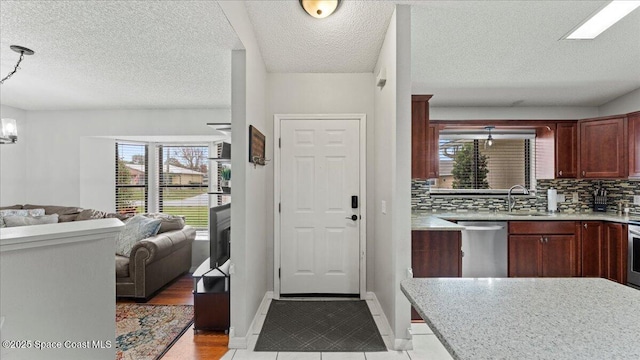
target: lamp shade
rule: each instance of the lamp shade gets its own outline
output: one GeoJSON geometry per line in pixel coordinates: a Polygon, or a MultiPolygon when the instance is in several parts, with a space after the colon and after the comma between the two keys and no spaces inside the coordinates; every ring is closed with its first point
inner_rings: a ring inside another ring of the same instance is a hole
{"type": "Polygon", "coordinates": [[[316,18],[323,18],[327,17],[333,13],[336,9],[339,3],[339,0],[300,0],[300,3],[304,10],[310,15],[316,18]]]}
{"type": "Polygon", "coordinates": [[[1,136],[2,143],[9,143],[7,142],[15,143],[17,140],[17,127],[15,119],[5,118],[1,118],[1,136]]]}

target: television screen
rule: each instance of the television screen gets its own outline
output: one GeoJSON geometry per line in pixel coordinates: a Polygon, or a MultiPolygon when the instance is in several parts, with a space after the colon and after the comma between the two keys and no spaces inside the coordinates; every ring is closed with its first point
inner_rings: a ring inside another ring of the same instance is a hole
{"type": "Polygon", "coordinates": [[[230,257],[230,219],[231,215],[230,210],[231,203],[210,208],[210,222],[209,226],[210,230],[210,268],[217,268],[223,265],[230,257]]]}

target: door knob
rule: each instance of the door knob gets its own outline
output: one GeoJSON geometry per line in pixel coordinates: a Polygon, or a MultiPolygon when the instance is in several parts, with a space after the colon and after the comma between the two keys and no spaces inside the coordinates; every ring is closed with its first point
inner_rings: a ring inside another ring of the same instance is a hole
{"type": "Polygon", "coordinates": [[[354,214],[355,215],[349,216],[351,217],[347,217],[344,219],[349,219],[353,221],[356,221],[358,218],[358,216],[354,214]]]}

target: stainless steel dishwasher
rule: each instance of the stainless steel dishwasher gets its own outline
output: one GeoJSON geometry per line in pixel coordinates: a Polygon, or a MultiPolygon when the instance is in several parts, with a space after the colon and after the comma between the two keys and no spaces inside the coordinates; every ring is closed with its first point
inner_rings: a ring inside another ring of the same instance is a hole
{"type": "Polygon", "coordinates": [[[508,248],[507,239],[508,235],[507,226],[507,222],[483,222],[459,222],[459,225],[465,226],[465,230],[462,231],[462,249],[463,253],[462,262],[462,277],[508,277],[508,248]]]}

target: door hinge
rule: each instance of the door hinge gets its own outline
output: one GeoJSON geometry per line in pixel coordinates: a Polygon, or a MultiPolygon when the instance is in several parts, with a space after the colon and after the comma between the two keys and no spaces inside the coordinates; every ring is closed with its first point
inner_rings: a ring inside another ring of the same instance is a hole
{"type": "Polygon", "coordinates": [[[281,148],[281,138],[279,138],[279,148],[281,148]]]}
{"type": "Polygon", "coordinates": [[[278,277],[281,278],[281,268],[279,268],[279,270],[278,277]]]}
{"type": "Polygon", "coordinates": [[[280,214],[281,212],[281,203],[279,203],[279,210],[278,208],[280,214]]]}

